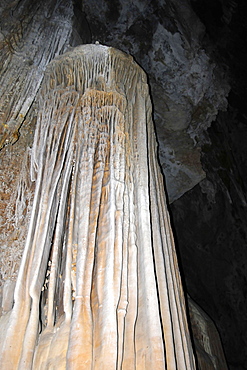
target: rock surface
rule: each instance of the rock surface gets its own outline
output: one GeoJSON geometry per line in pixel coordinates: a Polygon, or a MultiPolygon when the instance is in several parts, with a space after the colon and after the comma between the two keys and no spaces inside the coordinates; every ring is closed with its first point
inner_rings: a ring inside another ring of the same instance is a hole
{"type": "Polygon", "coordinates": [[[200,162],[200,141],[202,132],[208,127],[216,116],[219,109],[225,109],[227,104],[226,97],[229,89],[222,71],[213,61],[202,46],[201,41],[204,34],[204,27],[196,16],[187,0],[143,1],[130,2],[124,0],[110,1],[85,0],[82,7],[90,27],[93,41],[98,41],[107,45],[116,47],[131,54],[148,74],[154,108],[154,118],[159,144],[159,158],[165,175],[168,198],[171,203],[206,177],[200,162]]]}
{"type": "Polygon", "coordinates": [[[196,352],[197,362],[198,369],[207,370],[218,370],[216,369],[224,370],[228,369],[222,347],[219,335],[217,330],[212,320],[205,313],[192,299],[188,297],[188,303],[191,326],[193,335],[193,339],[196,352]]]}
{"type": "Polygon", "coordinates": [[[245,336],[246,328],[244,324],[246,300],[246,271],[244,262],[246,258],[246,208],[245,204],[246,190],[246,54],[246,2],[223,0],[193,0],[189,1],[167,0],[129,2],[125,1],[75,1],[72,7],[70,0],[18,1],[3,0],[0,5],[1,20],[0,41],[1,57],[1,69],[8,80],[1,80],[0,93],[8,93],[1,96],[0,149],[1,168],[0,173],[1,282],[0,297],[3,312],[7,312],[13,301],[12,295],[26,236],[35,185],[27,175],[31,157],[26,150],[32,143],[37,114],[36,93],[43,77],[44,67],[56,55],[65,51],[71,46],[96,41],[120,48],[132,54],[138,62],[148,73],[154,107],[154,116],[159,143],[160,162],[166,175],[167,186],[170,202],[179,199],[172,208],[178,241],[186,279],[190,293],[213,318],[220,330],[228,362],[232,370],[246,369],[245,336]],[[229,107],[226,113],[221,113],[206,135],[205,131],[221,108],[225,109],[229,82],[232,89],[229,98],[229,107]],[[36,80],[36,86],[29,86],[32,78],[36,80]],[[21,94],[22,103],[18,105],[18,98],[21,94]],[[202,152],[203,166],[200,159],[202,152]]]}
{"type": "Polygon", "coordinates": [[[83,45],[53,60],[48,66],[39,92],[37,121],[31,157],[31,178],[36,184],[26,242],[14,292],[14,300],[7,306],[5,296],[13,294],[13,285],[4,284],[3,305],[4,313],[0,321],[1,344],[0,361],[2,369],[37,369],[48,368],[69,369],[151,369],[196,369],[187,321],[185,304],[164,192],[163,178],[157,160],[156,143],[151,113],[151,103],[145,74],[130,56],[114,49],[99,45],[83,45]]]}
{"type": "Polygon", "coordinates": [[[1,1],[0,12],[1,25],[0,42],[0,144],[1,167],[0,172],[0,184],[1,206],[0,210],[1,250],[1,294],[4,290],[2,283],[16,280],[27,234],[34,189],[29,174],[30,159],[28,148],[32,145],[37,116],[36,107],[36,96],[43,78],[45,67],[54,57],[68,48],[73,29],[73,9],[71,1],[64,0],[57,3],[50,0],[35,2],[27,0],[20,4],[16,1],[1,1]]]}

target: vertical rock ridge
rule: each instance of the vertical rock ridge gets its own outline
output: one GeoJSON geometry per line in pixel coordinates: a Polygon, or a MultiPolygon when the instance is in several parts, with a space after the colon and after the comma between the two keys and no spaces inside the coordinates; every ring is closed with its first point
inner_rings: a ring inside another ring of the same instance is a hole
{"type": "Polygon", "coordinates": [[[1,52],[0,61],[1,72],[0,81],[1,86],[0,95],[0,149],[10,142],[14,142],[18,140],[18,131],[34,101],[42,80],[45,67],[53,58],[63,52],[68,46],[70,35],[72,31],[72,23],[73,9],[71,0],[67,0],[57,1],[56,5],[54,1],[49,0],[35,3],[28,1],[24,2],[23,7],[19,4],[15,9],[11,9],[12,17],[8,15],[8,7],[5,5],[3,13],[1,15],[3,22],[4,36],[0,42],[0,48],[1,52]],[[47,35],[53,35],[52,37],[47,39],[47,35]],[[4,20],[6,15],[7,22],[4,20]]]}

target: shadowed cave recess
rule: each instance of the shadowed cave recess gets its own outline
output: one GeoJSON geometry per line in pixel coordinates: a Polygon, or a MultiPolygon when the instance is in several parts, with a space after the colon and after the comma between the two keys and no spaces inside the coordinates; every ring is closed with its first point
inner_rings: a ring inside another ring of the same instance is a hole
{"type": "MultiPolygon", "coordinates": [[[[81,1],[59,0],[32,1],[28,0],[5,0],[1,2],[0,56],[1,94],[9,89],[9,94],[0,103],[1,130],[0,145],[1,170],[0,175],[1,209],[1,282],[2,312],[8,312],[14,302],[7,300],[13,290],[24,246],[33,202],[34,184],[25,174],[30,172],[30,156],[27,148],[32,146],[37,117],[37,96],[46,66],[56,57],[81,44],[98,43],[119,49],[131,55],[147,74],[153,110],[153,117],[158,145],[159,162],[163,172],[166,185],[166,193],[184,289],[188,296],[188,306],[192,300],[196,303],[191,310],[191,331],[201,306],[206,324],[209,316],[217,328],[223,348],[222,362],[215,360],[213,355],[202,353],[198,337],[193,333],[194,345],[197,349],[198,365],[201,369],[219,369],[242,370],[247,369],[246,263],[247,259],[246,192],[247,89],[246,85],[247,39],[247,6],[245,0],[133,0],[85,0],[81,1]],[[5,79],[10,69],[14,70],[11,81],[5,79]],[[12,111],[4,111],[7,104],[12,106],[12,111]]],[[[211,320],[206,329],[206,338],[211,329],[211,320]]],[[[46,291],[46,281],[42,290],[46,291]]]]}

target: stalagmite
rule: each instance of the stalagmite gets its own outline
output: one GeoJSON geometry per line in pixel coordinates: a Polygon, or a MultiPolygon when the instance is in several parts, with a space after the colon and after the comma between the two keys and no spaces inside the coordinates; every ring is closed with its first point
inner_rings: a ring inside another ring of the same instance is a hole
{"type": "Polygon", "coordinates": [[[195,369],[194,361],[188,328],[183,294],[163,187],[163,179],[157,162],[156,143],[151,114],[151,104],[145,74],[131,57],[115,49],[100,45],[83,45],[55,59],[48,65],[39,95],[39,111],[31,158],[31,178],[37,181],[29,230],[15,290],[13,307],[0,321],[0,332],[5,334],[1,344],[1,368],[5,370],[52,369],[156,369],[195,369]]]}

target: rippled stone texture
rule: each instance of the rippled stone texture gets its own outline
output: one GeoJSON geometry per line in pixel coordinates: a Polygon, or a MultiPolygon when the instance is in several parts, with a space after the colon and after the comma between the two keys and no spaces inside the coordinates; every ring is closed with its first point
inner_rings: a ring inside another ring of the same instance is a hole
{"type": "Polygon", "coordinates": [[[151,106],[145,74],[130,56],[114,49],[99,45],[84,45],[52,61],[48,67],[40,90],[38,118],[31,157],[31,178],[36,181],[36,187],[28,235],[14,294],[14,306],[1,320],[2,345],[0,362],[3,369],[114,369],[195,369],[188,329],[183,294],[164,193],[162,176],[157,161],[156,143],[151,116],[151,106]]]}

